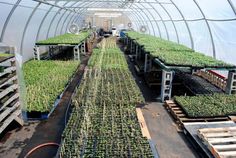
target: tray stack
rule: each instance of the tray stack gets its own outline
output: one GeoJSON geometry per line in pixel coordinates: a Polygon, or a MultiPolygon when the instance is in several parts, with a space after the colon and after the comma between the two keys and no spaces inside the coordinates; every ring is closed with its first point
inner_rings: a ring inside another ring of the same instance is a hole
{"type": "Polygon", "coordinates": [[[19,99],[18,84],[17,80],[16,67],[16,61],[14,56],[6,55],[8,56],[3,55],[5,56],[0,56],[0,106],[0,134],[14,121],[15,121],[21,125],[23,125],[23,121],[21,111],[19,99]]]}

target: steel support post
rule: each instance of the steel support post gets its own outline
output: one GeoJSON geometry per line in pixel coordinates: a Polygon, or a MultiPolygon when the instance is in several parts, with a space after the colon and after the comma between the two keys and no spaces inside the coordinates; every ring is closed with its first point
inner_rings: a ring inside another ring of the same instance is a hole
{"type": "Polygon", "coordinates": [[[233,71],[229,71],[227,82],[225,93],[226,91],[226,93],[231,95],[232,94],[236,94],[236,70],[231,70],[233,71]]]}
{"type": "Polygon", "coordinates": [[[40,60],[40,54],[39,47],[38,46],[34,46],[34,50],[33,48],[34,52],[34,59],[40,60]]]}
{"type": "Polygon", "coordinates": [[[167,100],[171,99],[172,88],[172,84],[173,78],[174,73],[171,71],[162,70],[162,78],[161,93],[161,100],[163,103],[166,99],[167,100]]]}
{"type": "Polygon", "coordinates": [[[74,60],[76,60],[80,61],[80,52],[79,45],[78,45],[74,47],[74,60]]]}

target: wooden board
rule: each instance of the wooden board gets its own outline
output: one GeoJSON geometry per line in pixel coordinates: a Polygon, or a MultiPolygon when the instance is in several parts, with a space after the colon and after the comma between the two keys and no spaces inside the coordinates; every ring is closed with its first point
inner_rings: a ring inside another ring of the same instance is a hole
{"type": "Polygon", "coordinates": [[[165,107],[170,113],[176,121],[177,124],[181,127],[183,127],[183,123],[191,122],[189,123],[196,122],[208,122],[223,121],[227,121],[231,119],[228,117],[211,117],[207,118],[209,117],[197,118],[191,118],[187,116],[187,115],[181,107],[176,103],[172,100],[168,100],[166,101],[165,101],[164,105],[165,107]]]}
{"type": "Polygon", "coordinates": [[[147,139],[151,139],[151,137],[146,124],[144,117],[140,108],[136,108],[137,115],[141,129],[142,133],[144,137],[147,137],[147,139]]]}
{"type": "Polygon", "coordinates": [[[212,128],[207,128],[199,129],[198,131],[198,135],[199,137],[207,147],[210,151],[216,158],[235,157],[236,157],[236,127],[235,126],[233,127],[212,128]]]}

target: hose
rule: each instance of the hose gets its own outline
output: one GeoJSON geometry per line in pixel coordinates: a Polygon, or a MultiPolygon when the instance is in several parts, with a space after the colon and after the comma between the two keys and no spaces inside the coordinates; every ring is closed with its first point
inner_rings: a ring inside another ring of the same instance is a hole
{"type": "Polygon", "coordinates": [[[44,143],[37,146],[32,149],[26,154],[24,158],[26,158],[34,152],[40,148],[47,146],[55,146],[59,147],[60,145],[58,143],[50,142],[48,143],[44,143]]]}

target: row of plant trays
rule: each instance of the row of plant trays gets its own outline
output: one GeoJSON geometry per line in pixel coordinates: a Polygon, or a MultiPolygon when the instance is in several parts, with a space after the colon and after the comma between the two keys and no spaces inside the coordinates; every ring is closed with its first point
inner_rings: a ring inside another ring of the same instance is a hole
{"type": "MultiPolygon", "coordinates": [[[[203,68],[212,69],[227,69],[231,70],[236,68],[236,66],[235,65],[227,64],[220,61],[216,60],[214,61],[217,62],[219,63],[215,65],[201,65],[183,64],[175,64],[175,62],[170,62],[172,63],[167,62],[161,58],[154,54],[156,53],[152,52],[148,49],[146,49],[145,44],[144,42],[144,44],[139,41],[135,40],[136,36],[133,40],[132,37],[133,36],[129,36],[129,31],[127,37],[127,38],[132,40],[132,41],[136,41],[134,42],[137,46],[138,44],[140,48],[144,50],[147,54],[151,55],[153,59],[159,59],[157,60],[166,66],[171,67],[184,67],[194,69],[205,69],[203,68]],[[220,62],[222,63],[220,64],[219,64],[220,62]]],[[[181,52],[181,50],[169,50],[168,46],[167,48],[164,48],[157,51],[162,52],[164,53],[162,54],[166,54],[165,51],[170,52],[170,51],[175,52],[181,52]]],[[[137,36],[139,36],[144,39],[147,38],[151,38],[160,40],[162,40],[155,37],[143,34],[141,34],[137,36]]],[[[185,52],[194,53],[196,53],[192,51],[194,50],[190,50],[189,48],[182,46],[185,52]],[[186,49],[185,51],[184,49],[185,47],[186,49]]],[[[210,57],[206,56],[206,60],[210,60],[210,57]]],[[[215,59],[211,58],[212,62],[215,59]]],[[[149,44],[150,44],[150,41],[147,40],[149,44]]],[[[176,45],[178,44],[174,43],[172,44],[176,45]]],[[[136,32],[135,32],[136,34],[140,34],[136,32]]],[[[197,52],[195,52],[198,54],[201,54],[197,52]]],[[[131,32],[132,35],[134,32],[131,32]]],[[[166,41],[167,43],[170,41],[166,41]]],[[[176,60],[178,59],[174,59],[174,61],[176,60]]],[[[158,50],[153,49],[156,51],[158,50]]],[[[159,43],[155,44],[158,45],[158,44],[159,43]]],[[[203,56],[202,53],[201,56],[203,56]]],[[[163,41],[165,41],[164,39],[163,41]]]]}
{"type": "MultiPolygon", "coordinates": [[[[138,102],[143,102],[143,98],[129,70],[121,68],[113,69],[115,68],[107,69],[107,65],[101,68],[104,54],[101,52],[101,61],[98,61],[88,69],[84,72],[84,76],[73,98],[72,104],[73,108],[70,118],[64,131],[62,137],[62,142],[59,153],[60,157],[141,157],[153,157],[153,155],[148,142],[142,135],[135,109],[138,102]]],[[[104,50],[104,45],[101,46],[104,50]]]]}

